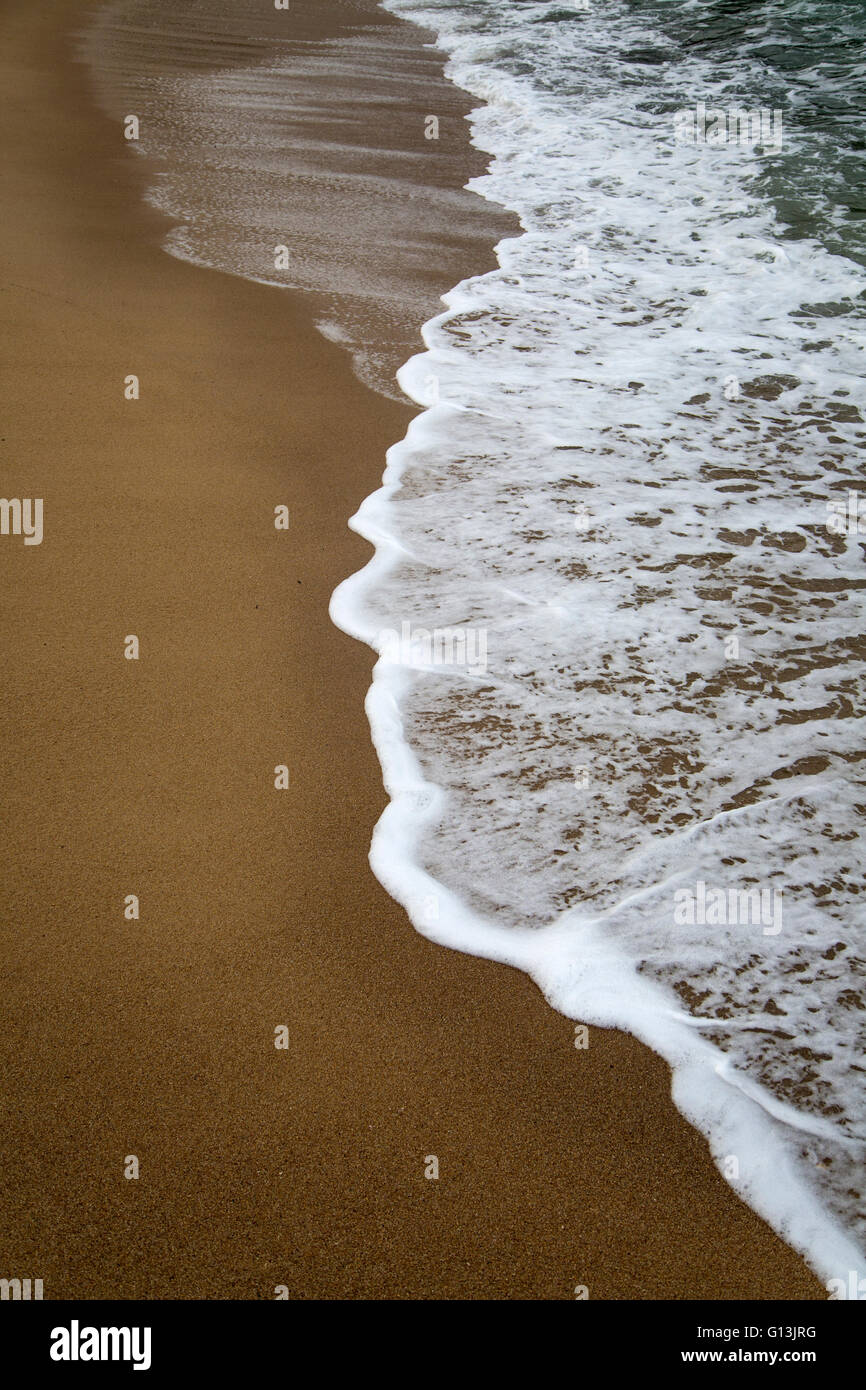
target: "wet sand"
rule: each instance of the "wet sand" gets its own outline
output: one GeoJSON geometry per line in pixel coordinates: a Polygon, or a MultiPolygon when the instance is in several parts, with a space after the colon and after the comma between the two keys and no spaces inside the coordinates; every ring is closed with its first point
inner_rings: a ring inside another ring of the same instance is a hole
{"type": "MultiPolygon", "coordinates": [[[[362,707],[373,657],[328,622],[329,594],[369,553],[345,522],[381,476],[386,448],[404,433],[411,411],[362,387],[341,350],[318,335],[303,296],[185,265],[159,248],[166,223],[142,202],[143,168],[95,105],[69,37],[95,5],[14,0],[2,9],[4,342],[2,495],[44,498],[43,544],[0,536],[3,693],[0,745],[5,822],[0,883],[3,1093],[0,1150],[0,1276],[43,1278],[46,1298],[271,1298],[280,1284],[295,1298],[570,1298],[584,1284],[591,1299],[823,1298],[821,1284],[720,1178],[701,1139],[672,1108],[667,1067],[629,1036],[592,1029],[588,1052],[573,1047],[573,1029],[519,972],[443,950],[420,937],[370,874],[366,850],[385,798],[362,707]],[[123,399],[127,374],[140,376],[141,400],[123,399]],[[276,505],[290,506],[290,531],[273,529],[276,505]],[[124,920],[126,895],[139,895],[140,920],[124,920]],[[275,765],[289,765],[290,789],[274,789],[275,765]],[[140,660],[123,658],[127,634],[140,638],[140,660]],[[437,1155],[439,1180],[425,1179],[425,1157],[437,1155]],[[287,1025],[289,1048],[274,1048],[276,1026],[287,1025]],[[138,1180],[123,1177],[131,1154],[140,1162],[138,1180]]],[[[489,249],[464,271],[488,269],[489,249]]]]}

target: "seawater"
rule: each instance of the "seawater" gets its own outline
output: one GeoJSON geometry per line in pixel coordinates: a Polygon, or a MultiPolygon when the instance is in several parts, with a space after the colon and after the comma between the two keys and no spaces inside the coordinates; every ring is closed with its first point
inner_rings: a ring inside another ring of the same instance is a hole
{"type": "Polygon", "coordinates": [[[629,1029],[670,1061],[677,1106],[706,1135],[724,1176],[828,1280],[863,1276],[866,1066],[864,1062],[863,759],[864,332],[863,5],[593,1],[587,8],[531,3],[389,0],[388,8],[436,31],[454,81],[477,97],[472,139],[491,156],[490,172],[471,187],[520,214],[523,234],[498,246],[499,271],[458,285],[424,333],[427,348],[398,373],[403,390],[427,408],[390,453],[383,485],[351,522],[377,548],[371,564],[336,591],[334,621],[381,651],[367,708],[391,801],[373,837],[374,870],[427,936],[528,970],[554,1006],[577,1020],[629,1029]],[[401,627],[485,633],[486,665],[395,657],[380,637],[401,627]]]}

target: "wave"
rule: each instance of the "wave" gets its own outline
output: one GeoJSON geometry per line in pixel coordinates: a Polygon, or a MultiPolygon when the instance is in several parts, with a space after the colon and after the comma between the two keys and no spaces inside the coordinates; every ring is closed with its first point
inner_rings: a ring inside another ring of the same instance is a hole
{"type": "MultiPolygon", "coordinates": [[[[864,1116],[862,841],[863,837],[860,487],[866,430],[856,401],[863,374],[863,271],[828,202],[808,225],[783,221],[771,189],[810,199],[783,176],[818,139],[813,126],[789,126],[774,167],[761,145],[686,143],[677,137],[678,112],[743,106],[751,68],[718,72],[713,53],[675,51],[670,31],[624,2],[595,12],[536,5],[389,2],[387,8],[434,29],[450,57],[449,76],[484,103],[473,115],[473,141],[491,156],[490,172],[470,186],[519,214],[524,233],[498,245],[499,270],[459,284],[424,331],[425,350],[397,374],[402,388],[425,409],[390,453],[384,483],[350,523],[376,548],[372,561],[334,594],[333,621],[380,653],[366,707],[391,801],[372,838],[373,870],[427,937],[528,971],[554,1006],[575,1020],[630,1030],[670,1062],[677,1107],[704,1133],[725,1178],[827,1280],[862,1276],[864,1116]]],[[[777,90],[754,79],[758,107],[777,90]]]]}

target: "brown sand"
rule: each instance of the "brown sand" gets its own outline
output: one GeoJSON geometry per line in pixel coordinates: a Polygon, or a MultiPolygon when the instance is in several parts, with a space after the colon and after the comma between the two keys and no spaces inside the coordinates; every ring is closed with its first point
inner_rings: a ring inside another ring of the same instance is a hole
{"type": "Polygon", "coordinates": [[[672,1108],[667,1067],[628,1036],[593,1029],[588,1053],[572,1047],[573,1029],[519,972],[445,951],[419,937],[372,877],[365,856],[384,795],[362,708],[372,657],[328,622],[329,593],[368,553],[345,521],[381,474],[385,447],[403,434],[410,413],[358,385],[342,353],[316,335],[301,297],[180,264],[158,248],[162,223],[140,203],[141,170],[111,123],[94,112],[80,67],[70,63],[66,30],[86,20],[85,4],[12,0],[3,8],[5,343],[2,495],[45,498],[44,544],[0,537],[4,695],[0,749],[7,824],[2,863],[4,1092],[0,1162],[0,1276],[43,1277],[47,1298],[269,1298],[280,1283],[295,1297],[568,1298],[583,1283],[593,1299],[823,1297],[818,1281],[721,1180],[701,1139],[672,1108]],[[125,403],[121,380],[133,370],[142,378],[142,400],[125,403]],[[272,529],[272,508],[285,501],[293,513],[287,536],[272,529]],[[124,895],[141,895],[141,921],[123,921],[124,895]],[[273,766],[290,764],[291,790],[273,790],[273,766]],[[140,636],[141,660],[123,660],[125,634],[140,636]],[[424,1180],[426,1154],[440,1158],[440,1181],[424,1180]],[[278,1023],[290,1028],[288,1053],[272,1046],[278,1023]],[[127,1154],[139,1156],[140,1180],[123,1179],[127,1154]]]}

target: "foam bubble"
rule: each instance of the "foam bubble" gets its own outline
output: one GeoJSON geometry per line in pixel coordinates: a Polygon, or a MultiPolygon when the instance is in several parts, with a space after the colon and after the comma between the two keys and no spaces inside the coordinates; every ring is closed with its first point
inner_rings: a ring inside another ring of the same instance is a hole
{"type": "Polygon", "coordinates": [[[366,501],[351,524],[377,547],[373,561],[334,594],[333,620],[378,650],[384,628],[462,626],[486,633],[486,672],[446,666],[417,670],[380,656],[366,706],[391,801],[374,834],[371,864],[420,929],[435,940],[525,968],[569,1017],[630,1030],[670,1061],[676,1104],[707,1135],[720,1167],[736,1158],[734,1186],[828,1280],[862,1268],[864,1127],[862,858],[860,542],[827,526],[833,506],[859,487],[866,431],[856,401],[864,364],[861,267],[813,238],[787,239],[764,192],[760,153],[677,144],[670,113],[696,99],[724,101],[723,80],[699,57],[628,77],[621,56],[638,44],[663,52],[667,40],[615,3],[573,25],[541,23],[550,7],[391,3],[388,7],[438,29],[454,79],[486,103],[474,116],[474,140],[494,158],[475,188],[518,212],[526,232],[499,245],[500,271],[459,285],[424,332],[427,350],[400,371],[402,388],[427,408],[389,455],[383,488],[366,501]]]}

